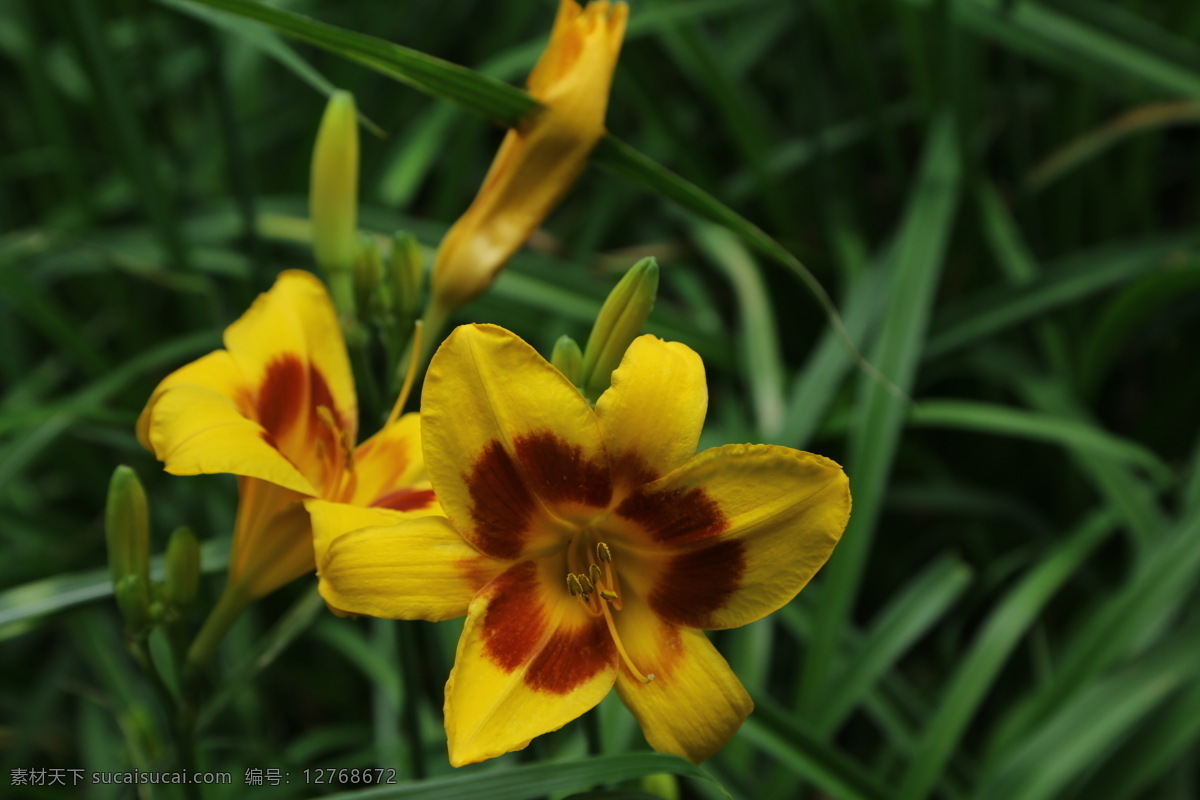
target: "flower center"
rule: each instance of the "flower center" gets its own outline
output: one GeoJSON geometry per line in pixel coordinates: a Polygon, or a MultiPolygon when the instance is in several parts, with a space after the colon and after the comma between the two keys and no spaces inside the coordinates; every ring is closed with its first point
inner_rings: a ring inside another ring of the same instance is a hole
{"type": "MultiPolygon", "coordinates": [[[[596,560],[589,562],[586,572],[568,572],[566,579],[568,590],[592,617],[603,616],[611,636],[625,664],[633,675],[643,683],[650,683],[656,676],[652,673],[647,676],[637,669],[622,642],[618,633],[613,614],[623,608],[619,582],[614,568],[611,549],[603,542],[597,542],[595,549],[596,560]]],[[[575,549],[572,545],[569,556],[570,568],[576,569],[575,549]]]]}
{"type": "Polygon", "coordinates": [[[316,437],[316,453],[324,468],[326,496],[335,498],[352,494],[356,476],[354,469],[353,456],[354,449],[347,432],[339,424],[331,408],[321,404],[316,410],[316,415],[325,435],[316,437]]]}

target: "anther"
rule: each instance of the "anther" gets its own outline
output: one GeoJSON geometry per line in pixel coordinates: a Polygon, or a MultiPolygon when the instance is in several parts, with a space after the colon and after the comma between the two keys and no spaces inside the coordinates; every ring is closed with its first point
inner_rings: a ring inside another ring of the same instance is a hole
{"type": "Polygon", "coordinates": [[[596,546],[597,559],[601,562],[612,562],[612,557],[611,551],[605,542],[598,542],[596,546]]]}
{"type": "Polygon", "coordinates": [[[586,576],[581,574],[577,576],[577,582],[581,585],[583,594],[590,594],[596,589],[592,581],[586,576]]]}
{"type": "Polygon", "coordinates": [[[567,586],[569,591],[572,596],[578,596],[584,593],[579,577],[572,573],[568,573],[566,577],[567,586]]]}
{"type": "Polygon", "coordinates": [[[615,601],[619,599],[618,593],[606,589],[602,589],[599,593],[601,597],[607,600],[611,601],[615,601]]]}
{"type": "Polygon", "coordinates": [[[588,575],[593,584],[599,584],[601,581],[601,571],[598,565],[592,562],[589,566],[589,570],[588,575]]]}

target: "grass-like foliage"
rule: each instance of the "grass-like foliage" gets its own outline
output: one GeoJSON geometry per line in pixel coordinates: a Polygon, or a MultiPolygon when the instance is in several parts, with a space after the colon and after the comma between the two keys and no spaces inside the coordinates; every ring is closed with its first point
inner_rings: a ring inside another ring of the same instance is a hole
{"type": "MultiPolygon", "coordinates": [[[[646,329],[696,349],[708,367],[710,409],[702,446],[754,441],[814,450],[844,464],[855,497],[850,526],[829,564],[793,603],[760,623],[712,637],[757,702],[736,739],[703,766],[648,751],[634,720],[613,696],[579,722],[487,765],[452,770],[446,761],[441,697],[461,625],[335,618],[304,578],[257,604],[235,625],[214,666],[197,718],[199,766],[232,774],[232,785],[203,787],[204,798],[657,797],[674,777],[682,797],[873,800],[1184,800],[1200,793],[1200,414],[1200,227],[1200,9],[1195,2],[1108,0],[634,0],[603,139],[579,185],[487,292],[451,320],[501,323],[547,354],[562,333],[582,341],[617,276],[644,255],[659,259],[660,297],[646,329]],[[372,788],[330,768],[395,770],[395,785],[372,788]],[[256,768],[268,785],[244,785],[256,768]]],[[[360,226],[376,234],[409,231],[430,251],[473,197],[503,132],[538,104],[517,87],[542,48],[553,2],[279,0],[11,0],[0,5],[0,179],[0,641],[0,796],[132,798],[128,786],[10,787],[19,769],[167,770],[172,723],[126,648],[105,562],[104,499],[114,465],[132,464],[150,493],[154,552],[184,523],[203,541],[202,607],[220,594],[236,498],[232,477],[173,478],[134,440],[133,422],[158,380],[219,344],[219,332],[286,267],[312,268],[307,211],[309,156],[327,93],[352,90],[363,123],[360,226]]],[[[384,397],[364,397],[363,429],[375,430],[388,412],[384,397]]],[[[168,643],[151,637],[148,658],[168,659],[168,643]]],[[[160,785],[138,797],[185,796],[160,785]]]]}

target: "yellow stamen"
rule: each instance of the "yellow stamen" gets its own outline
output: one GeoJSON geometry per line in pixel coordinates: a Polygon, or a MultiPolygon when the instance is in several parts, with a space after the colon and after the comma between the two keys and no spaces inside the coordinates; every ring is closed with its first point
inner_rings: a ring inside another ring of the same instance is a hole
{"type": "Polygon", "coordinates": [[[326,452],[322,442],[318,439],[317,444],[318,457],[322,459],[332,458],[333,462],[329,467],[330,472],[327,481],[328,486],[336,490],[340,487],[344,476],[347,470],[353,475],[353,445],[349,440],[348,431],[343,430],[339,424],[332,409],[325,405],[317,406],[316,412],[318,420],[330,432],[337,443],[338,453],[330,453],[326,452]]]}
{"type": "Polygon", "coordinates": [[[610,601],[616,601],[620,599],[617,593],[607,589],[600,589],[599,595],[603,598],[610,601]]]}
{"type": "Polygon", "coordinates": [[[598,542],[596,546],[597,560],[603,563],[612,562],[612,557],[611,551],[605,542],[598,542]]]}
{"type": "Polygon", "coordinates": [[[580,582],[577,576],[572,573],[568,573],[566,577],[567,586],[569,591],[572,596],[578,596],[584,593],[580,582]]]}
{"type": "Polygon", "coordinates": [[[599,584],[602,580],[600,568],[596,564],[592,563],[589,567],[588,575],[593,584],[599,584]]]}
{"type": "Polygon", "coordinates": [[[607,604],[601,603],[602,611],[611,636],[626,666],[634,676],[642,683],[647,684],[654,680],[655,675],[652,673],[648,676],[643,675],[634,665],[620,638],[616,628],[615,622],[609,609],[607,604]]]}
{"type": "Polygon", "coordinates": [[[577,577],[578,582],[581,584],[583,593],[586,594],[590,594],[595,591],[595,586],[588,576],[580,574],[577,577]]]}

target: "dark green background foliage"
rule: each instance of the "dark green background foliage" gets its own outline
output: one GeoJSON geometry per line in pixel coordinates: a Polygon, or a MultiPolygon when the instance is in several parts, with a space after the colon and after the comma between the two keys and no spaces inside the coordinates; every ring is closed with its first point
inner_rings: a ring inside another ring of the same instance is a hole
{"type": "MultiPolygon", "coordinates": [[[[1200,6],[1193,1],[985,0],[636,0],[608,119],[613,133],[750,219],[805,264],[829,292],[861,352],[916,402],[911,404],[855,366],[787,256],[762,237],[752,244],[679,205],[701,201],[602,147],[593,168],[489,293],[457,318],[506,324],[545,351],[562,332],[581,338],[617,274],[644,254],[659,256],[663,289],[649,329],[695,347],[708,365],[712,405],[704,445],[762,440],[820,451],[845,463],[855,494],[855,516],[833,560],[795,602],[764,622],[714,637],[759,704],[734,741],[699,773],[678,759],[651,755],[617,701],[516,755],[448,776],[439,708],[459,625],[350,621],[328,615],[306,579],[265,600],[236,627],[214,671],[214,701],[203,714],[202,762],[234,773],[235,788],[206,796],[302,797],[338,788],[303,785],[303,768],[388,766],[426,779],[398,796],[516,797],[573,792],[654,772],[676,772],[687,796],[784,797],[1011,800],[1196,797],[1199,714],[1200,473],[1197,446],[1200,166],[1200,6]],[[293,783],[276,788],[238,788],[246,767],[287,769],[293,783]]],[[[167,769],[167,725],[124,647],[103,564],[102,503],[113,465],[134,464],[150,489],[156,550],[185,521],[206,539],[205,604],[219,591],[235,499],[232,478],[169,478],[133,438],[133,421],[156,381],[219,343],[219,333],[282,268],[312,265],[303,234],[310,149],[328,85],[351,89],[378,136],[364,131],[361,226],[382,233],[411,230],[431,249],[474,194],[502,132],[493,122],[335,54],[184,0],[9,0],[0,7],[0,220],[0,542],[0,759],[10,768],[167,769]]],[[[551,2],[295,2],[276,4],[519,83],[540,50],[554,10],[551,2]]],[[[79,797],[130,797],[111,787],[91,787],[79,797]]],[[[483,93],[501,118],[512,94],[483,93]]]]}

